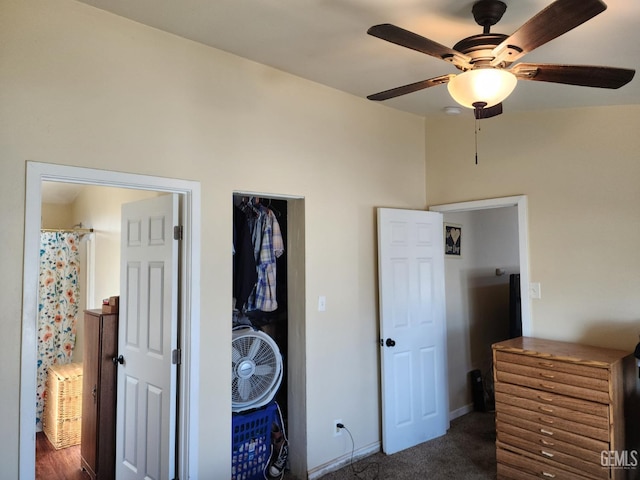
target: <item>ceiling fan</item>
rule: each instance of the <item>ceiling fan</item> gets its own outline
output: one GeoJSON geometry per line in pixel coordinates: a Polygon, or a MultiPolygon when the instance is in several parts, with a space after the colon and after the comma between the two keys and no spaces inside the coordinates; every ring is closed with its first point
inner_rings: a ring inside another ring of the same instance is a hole
{"type": "Polygon", "coordinates": [[[502,102],[514,89],[518,80],[530,80],[582,86],[616,89],[630,82],[634,76],[636,70],[603,66],[523,63],[514,63],[526,54],[569,31],[604,11],[608,7],[600,0],[557,0],[531,18],[510,36],[490,32],[490,28],[499,21],[506,10],[506,4],[499,0],[479,0],[473,5],[472,13],[477,24],[483,27],[483,33],[462,39],[451,48],[391,24],[379,24],[368,29],[368,34],[398,45],[415,50],[451,63],[464,73],[456,74],[447,74],[387,90],[368,96],[369,100],[382,101],[442,84],[448,84],[449,93],[461,105],[473,109],[476,119],[488,118],[502,113],[502,102]]]}

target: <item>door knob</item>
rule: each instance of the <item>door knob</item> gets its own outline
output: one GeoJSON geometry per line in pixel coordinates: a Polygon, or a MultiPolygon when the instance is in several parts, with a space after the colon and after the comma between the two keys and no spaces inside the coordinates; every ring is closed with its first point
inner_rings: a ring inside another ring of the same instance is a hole
{"type": "Polygon", "coordinates": [[[387,347],[394,347],[396,343],[393,339],[389,338],[387,338],[385,343],[387,347]]]}
{"type": "Polygon", "coordinates": [[[121,364],[121,365],[124,364],[124,357],[121,355],[117,356],[119,357],[113,357],[112,360],[114,365],[121,364]]]}

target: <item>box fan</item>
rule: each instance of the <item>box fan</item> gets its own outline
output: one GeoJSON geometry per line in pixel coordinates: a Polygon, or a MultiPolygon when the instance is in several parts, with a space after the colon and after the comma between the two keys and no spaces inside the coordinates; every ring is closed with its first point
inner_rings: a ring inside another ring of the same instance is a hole
{"type": "Polygon", "coordinates": [[[243,327],[233,330],[232,341],[232,412],[238,412],[258,408],[267,404],[273,399],[282,381],[282,357],[275,341],[267,334],[249,327],[243,327]]]}

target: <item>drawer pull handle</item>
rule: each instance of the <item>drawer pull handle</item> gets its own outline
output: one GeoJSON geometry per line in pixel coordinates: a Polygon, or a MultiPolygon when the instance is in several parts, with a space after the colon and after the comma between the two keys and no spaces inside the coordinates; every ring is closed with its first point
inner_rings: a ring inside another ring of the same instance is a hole
{"type": "MultiPolygon", "coordinates": [[[[552,442],[547,441],[544,439],[540,439],[540,441],[543,445],[548,446],[553,446],[556,445],[552,442]]],[[[550,431],[549,434],[552,434],[550,431]]]]}
{"type": "Polygon", "coordinates": [[[546,397],[539,395],[538,394],[538,399],[547,402],[552,402],[553,400],[553,398],[551,397],[546,397]]]}
{"type": "Polygon", "coordinates": [[[556,476],[556,475],[551,473],[545,472],[543,470],[542,475],[549,478],[555,478],[556,476]]]}
{"type": "Polygon", "coordinates": [[[549,458],[553,458],[554,456],[555,455],[549,452],[547,452],[543,450],[541,450],[541,454],[544,456],[548,457],[549,458]]]}
{"type": "Polygon", "coordinates": [[[554,433],[551,431],[543,429],[540,429],[540,432],[546,435],[553,436],[554,433]]]}
{"type": "Polygon", "coordinates": [[[545,378],[551,379],[555,378],[555,375],[551,374],[544,373],[540,373],[540,377],[541,376],[545,378]]]}
{"type": "Polygon", "coordinates": [[[554,386],[543,383],[542,383],[539,385],[543,388],[544,388],[552,390],[554,389],[554,386]]]}
{"type": "Polygon", "coordinates": [[[551,419],[549,419],[542,417],[541,417],[538,419],[542,422],[549,424],[553,424],[555,422],[551,419]]]}
{"type": "Polygon", "coordinates": [[[553,368],[554,366],[554,364],[550,362],[539,362],[539,365],[543,367],[553,368]]]}
{"type": "Polygon", "coordinates": [[[539,409],[544,412],[549,413],[553,413],[554,410],[551,408],[543,406],[540,406],[539,409]]]}

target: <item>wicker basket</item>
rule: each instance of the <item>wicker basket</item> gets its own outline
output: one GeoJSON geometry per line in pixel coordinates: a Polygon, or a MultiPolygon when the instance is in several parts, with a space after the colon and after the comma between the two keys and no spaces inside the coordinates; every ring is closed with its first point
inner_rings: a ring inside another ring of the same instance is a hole
{"type": "Polygon", "coordinates": [[[43,424],[44,433],[56,449],[60,449],[79,444],[81,440],[82,394],[82,364],[76,363],[61,365],[54,365],[49,368],[47,380],[47,395],[44,407],[43,424]]]}

